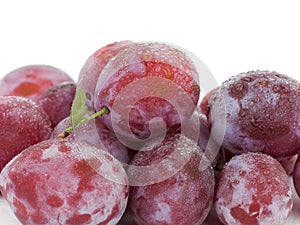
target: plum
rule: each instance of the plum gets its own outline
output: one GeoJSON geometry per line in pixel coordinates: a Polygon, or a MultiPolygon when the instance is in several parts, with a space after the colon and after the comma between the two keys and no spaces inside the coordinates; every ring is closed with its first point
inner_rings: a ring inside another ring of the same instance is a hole
{"type": "Polygon", "coordinates": [[[93,224],[114,225],[119,221],[126,208],[129,193],[128,178],[122,164],[110,154],[92,146],[82,142],[72,142],[64,140],[57,140],[51,139],[39,143],[28,148],[16,157],[5,167],[0,176],[0,189],[4,197],[8,202],[14,213],[22,224],[48,224],[50,225],[59,224],[74,225],[93,224]]]}

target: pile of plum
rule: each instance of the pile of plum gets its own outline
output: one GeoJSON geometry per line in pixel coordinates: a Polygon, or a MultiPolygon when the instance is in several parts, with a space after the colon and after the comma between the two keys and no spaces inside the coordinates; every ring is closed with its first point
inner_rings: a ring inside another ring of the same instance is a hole
{"type": "Polygon", "coordinates": [[[127,225],[131,224],[146,225],[201,225],[212,210],[223,224],[234,225],[284,225],[293,209],[292,185],[300,195],[300,161],[297,156],[300,146],[300,83],[294,79],[276,72],[264,71],[250,71],[232,77],[204,96],[201,87],[202,72],[188,52],[178,47],[166,43],[119,41],[101,48],[90,56],[83,66],[76,82],[62,70],[45,65],[31,65],[19,68],[5,75],[0,81],[0,191],[21,224],[110,225],[127,225]],[[290,175],[294,183],[288,181],[290,175]]]}

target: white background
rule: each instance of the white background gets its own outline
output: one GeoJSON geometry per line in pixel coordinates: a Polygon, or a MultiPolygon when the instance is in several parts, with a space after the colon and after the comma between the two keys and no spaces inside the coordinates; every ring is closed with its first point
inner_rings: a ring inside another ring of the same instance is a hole
{"type": "Polygon", "coordinates": [[[76,79],[81,68],[88,56],[101,47],[109,43],[122,40],[143,41],[159,41],[172,43],[183,47],[193,52],[206,64],[219,82],[233,75],[250,70],[274,70],[300,79],[300,31],[300,8],[296,1],[257,0],[245,1],[236,0],[216,1],[185,0],[181,1],[155,0],[148,1],[134,0],[118,1],[114,0],[60,1],[56,0],[46,1],[31,0],[21,1],[12,0],[0,2],[0,77],[21,66],[32,64],[48,64],[64,70],[76,79]]]}
{"type": "MultiPolygon", "coordinates": [[[[123,40],[142,41],[158,41],[172,43],[183,47],[194,53],[207,65],[219,84],[226,79],[241,72],[252,70],[274,70],[288,75],[300,80],[300,8],[296,1],[256,0],[247,1],[235,0],[218,1],[210,0],[203,1],[197,0],[170,1],[166,0],[125,0],[116,1],[112,0],[61,1],[55,0],[48,1],[34,0],[19,1],[12,0],[0,2],[0,78],[11,71],[19,67],[32,64],[47,64],[62,69],[77,80],[78,74],[87,57],[101,47],[112,42],[123,40]]],[[[0,224],[10,224],[6,210],[0,204],[0,224]]]]}

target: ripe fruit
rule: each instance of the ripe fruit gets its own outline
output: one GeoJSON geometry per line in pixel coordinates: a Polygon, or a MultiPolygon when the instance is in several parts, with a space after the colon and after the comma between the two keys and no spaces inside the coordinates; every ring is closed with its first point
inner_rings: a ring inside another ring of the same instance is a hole
{"type": "MultiPolygon", "coordinates": [[[[3,102],[12,97],[0,97],[0,168],[6,165],[0,175],[0,190],[22,224],[92,224],[147,225],[158,224],[209,225],[221,223],[217,217],[225,224],[254,225],[264,224],[283,225],[291,211],[292,205],[291,189],[284,169],[291,174],[298,155],[300,130],[299,83],[284,75],[267,71],[251,71],[231,78],[214,90],[208,71],[193,54],[172,45],[162,43],[121,41],[104,46],[90,56],[81,69],[77,85],[63,72],[50,66],[34,65],[17,69],[0,80],[0,95],[19,95],[27,97],[26,101],[22,100],[3,102]],[[200,90],[199,79],[203,89],[211,89],[199,103],[200,90]],[[212,209],[209,218],[205,219],[213,203],[213,197],[216,210],[212,209]],[[50,140],[42,141],[48,138],[53,127],[55,127],[50,140]],[[32,99],[41,105],[35,104],[27,98],[32,99]],[[268,153],[272,156],[249,151],[268,153]],[[218,181],[215,189],[215,176],[218,181]]],[[[300,192],[300,163],[298,159],[293,176],[296,191],[300,192]]]]}
{"type": "Polygon", "coordinates": [[[108,153],[100,150],[88,144],[65,141],[49,140],[38,143],[28,148],[12,160],[2,172],[0,178],[0,189],[3,195],[9,203],[15,214],[22,224],[47,224],[51,225],[58,224],[74,225],[85,224],[117,224],[125,210],[127,203],[129,189],[127,176],[121,164],[112,156],[108,153]]]}
{"type": "Polygon", "coordinates": [[[171,224],[169,225],[180,224],[201,224],[207,216],[212,204],[214,189],[214,177],[213,172],[205,156],[200,150],[195,143],[182,135],[168,136],[161,145],[153,149],[145,151],[141,150],[133,158],[128,168],[128,174],[130,182],[130,197],[128,205],[131,212],[137,224],[142,225],[171,224]]]}
{"type": "Polygon", "coordinates": [[[53,129],[61,120],[62,120],[70,115],[71,108],[73,100],[75,95],[76,89],[76,84],[73,82],[65,82],[54,86],[43,93],[41,95],[38,99],[38,103],[45,111],[48,114],[51,121],[53,129]]]}
{"type": "Polygon", "coordinates": [[[293,204],[291,188],[289,184],[288,176],[280,163],[270,156],[262,153],[254,153],[248,152],[232,158],[221,172],[218,177],[216,188],[214,203],[215,209],[221,221],[227,225],[263,225],[268,224],[279,225],[283,225],[291,212],[293,204]]]}
{"type": "Polygon", "coordinates": [[[199,84],[197,82],[198,74],[191,60],[187,57],[185,53],[175,48],[165,44],[159,43],[133,43],[114,57],[114,59],[109,61],[105,68],[99,77],[95,91],[95,105],[96,111],[100,110],[104,105],[108,107],[111,113],[101,117],[107,127],[115,132],[122,140],[125,144],[134,149],[139,149],[130,145],[130,142],[136,142],[163,135],[166,132],[174,132],[179,130],[181,126],[185,124],[194,111],[198,101],[200,90],[199,84]],[[163,125],[161,119],[165,122],[163,125]]]}
{"type": "Polygon", "coordinates": [[[263,71],[251,71],[233,77],[223,83],[210,98],[210,106],[209,121],[211,124],[211,132],[214,138],[224,137],[223,141],[218,143],[228,150],[236,154],[252,151],[253,152],[260,152],[268,154],[275,158],[292,156],[296,154],[300,146],[300,131],[299,127],[300,119],[300,84],[295,80],[287,76],[275,72],[263,71]],[[221,133],[225,130],[225,134],[221,133]]]}
{"type": "Polygon", "coordinates": [[[61,70],[57,69],[57,68],[45,65],[30,65],[28,66],[24,66],[12,71],[3,77],[0,81],[0,96],[20,96],[28,98],[32,100],[37,101],[39,96],[44,92],[53,86],[63,82],[69,81],[67,82],[74,81],[70,76],[61,70]]]}
{"type": "Polygon", "coordinates": [[[34,102],[29,99],[21,97],[11,96],[2,96],[0,99],[0,172],[6,164],[16,155],[26,148],[43,140],[48,139],[52,131],[51,123],[48,116],[41,107],[34,102]]]}
{"type": "Polygon", "coordinates": [[[130,41],[121,41],[119,42],[115,42],[107,45],[101,48],[92,54],[87,60],[83,66],[80,72],[78,80],[78,87],[81,87],[86,95],[86,99],[87,99],[86,103],[90,110],[94,110],[94,93],[98,78],[108,62],[110,60],[121,51],[133,43],[130,41]]]}

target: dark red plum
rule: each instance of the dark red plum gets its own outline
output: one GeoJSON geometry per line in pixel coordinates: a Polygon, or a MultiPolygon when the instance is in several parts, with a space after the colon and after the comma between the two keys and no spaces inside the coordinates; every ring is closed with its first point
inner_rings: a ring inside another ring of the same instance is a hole
{"type": "Polygon", "coordinates": [[[135,141],[163,135],[166,131],[168,133],[177,131],[191,116],[196,107],[199,98],[200,90],[198,82],[198,73],[191,59],[182,51],[169,45],[161,43],[134,43],[115,56],[107,65],[98,80],[95,92],[95,105],[96,111],[100,110],[104,105],[108,107],[111,113],[101,117],[108,128],[112,129],[118,135],[122,136],[124,141],[131,140],[135,141]]]}
{"type": "Polygon", "coordinates": [[[78,87],[81,87],[86,95],[86,103],[90,110],[94,110],[94,93],[98,78],[108,62],[110,60],[121,51],[134,42],[128,41],[121,41],[119,42],[115,42],[107,45],[99,49],[90,56],[89,57],[83,66],[80,72],[78,80],[78,87]]]}
{"type": "Polygon", "coordinates": [[[52,123],[52,127],[54,128],[60,121],[69,116],[70,116],[71,108],[75,96],[76,90],[76,84],[73,82],[65,82],[54,86],[46,91],[40,96],[38,100],[38,104],[42,107],[49,116],[50,119],[52,123]]]}
{"type": "Polygon", "coordinates": [[[198,148],[196,143],[181,135],[175,135],[166,138],[161,145],[150,150],[144,151],[139,151],[132,160],[127,170],[130,183],[130,189],[129,208],[137,224],[142,225],[171,224],[169,225],[180,224],[202,224],[209,212],[212,204],[214,189],[214,177],[212,167],[202,151],[198,148]]]}
{"type": "Polygon", "coordinates": [[[0,172],[6,164],[15,156],[28,147],[41,141],[45,140],[49,138],[52,131],[51,123],[48,116],[40,106],[31,100],[23,97],[11,96],[2,96],[0,99],[0,172]]]}
{"type": "Polygon", "coordinates": [[[300,146],[300,130],[299,126],[300,122],[300,86],[299,82],[292,78],[275,72],[263,71],[251,71],[230,78],[219,87],[210,98],[209,105],[210,105],[209,122],[211,125],[211,131],[214,138],[221,140],[220,144],[225,148],[235,154],[240,154],[246,152],[260,152],[268,154],[275,158],[292,156],[296,154],[300,146]],[[221,133],[225,130],[224,134],[221,133]]]}

